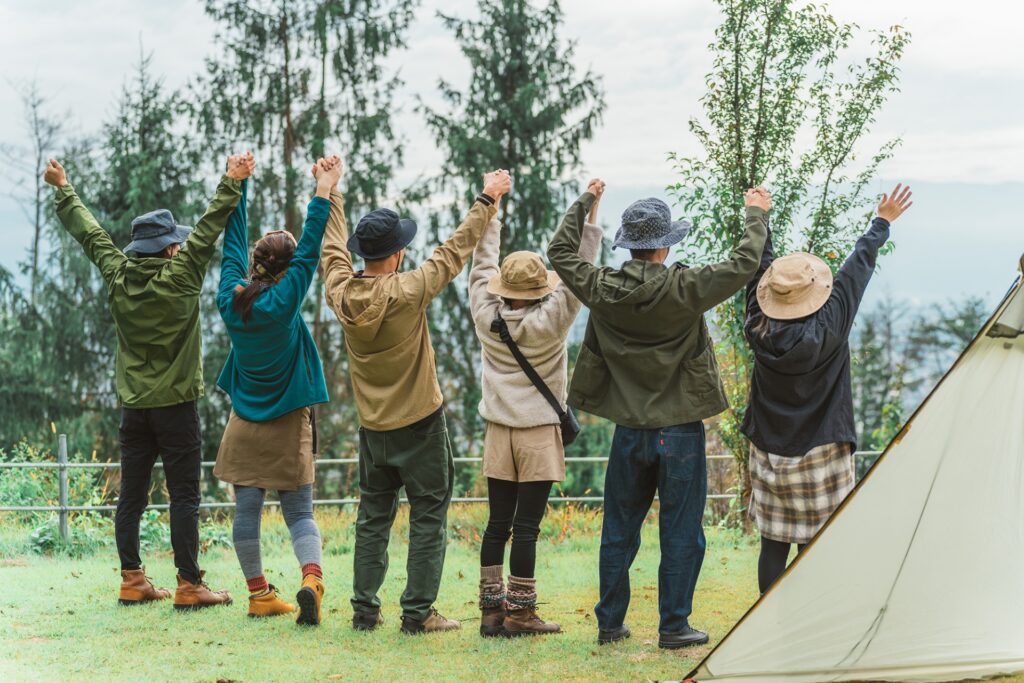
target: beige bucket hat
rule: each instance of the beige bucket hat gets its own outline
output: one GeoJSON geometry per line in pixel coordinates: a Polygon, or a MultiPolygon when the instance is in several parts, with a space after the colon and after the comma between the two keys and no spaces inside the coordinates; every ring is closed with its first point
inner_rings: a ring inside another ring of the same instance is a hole
{"type": "Polygon", "coordinates": [[[489,280],[487,290],[491,294],[510,299],[536,300],[551,294],[560,281],[555,272],[546,270],[540,256],[535,253],[527,251],[520,251],[509,254],[502,262],[500,272],[489,280]]]}
{"type": "Polygon", "coordinates": [[[829,267],[821,258],[805,252],[796,252],[775,260],[762,277],[757,288],[757,300],[764,314],[770,318],[780,320],[791,320],[808,316],[820,309],[828,300],[832,292],[833,276],[829,267]]]}

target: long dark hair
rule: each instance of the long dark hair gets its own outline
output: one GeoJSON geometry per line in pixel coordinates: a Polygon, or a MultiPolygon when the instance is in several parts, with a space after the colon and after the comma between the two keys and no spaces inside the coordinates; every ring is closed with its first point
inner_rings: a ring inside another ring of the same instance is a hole
{"type": "Polygon", "coordinates": [[[296,245],[294,238],[287,231],[275,230],[264,235],[256,244],[253,251],[248,283],[243,289],[236,290],[233,300],[233,307],[240,316],[244,324],[251,318],[252,307],[257,297],[264,291],[279,282],[286,272],[295,251],[296,245]]]}
{"type": "Polygon", "coordinates": [[[750,337],[760,342],[768,335],[770,323],[772,319],[762,313],[760,318],[750,330],[750,337]]]}

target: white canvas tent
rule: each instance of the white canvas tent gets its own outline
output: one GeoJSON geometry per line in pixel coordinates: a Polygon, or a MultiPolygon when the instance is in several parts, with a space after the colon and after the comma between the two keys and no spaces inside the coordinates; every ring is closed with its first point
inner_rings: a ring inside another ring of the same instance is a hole
{"type": "Polygon", "coordinates": [[[1019,277],[994,314],[857,487],[804,552],[689,676],[699,681],[786,683],[863,680],[912,681],[947,681],[1024,671],[1024,281],[1019,277]]]}

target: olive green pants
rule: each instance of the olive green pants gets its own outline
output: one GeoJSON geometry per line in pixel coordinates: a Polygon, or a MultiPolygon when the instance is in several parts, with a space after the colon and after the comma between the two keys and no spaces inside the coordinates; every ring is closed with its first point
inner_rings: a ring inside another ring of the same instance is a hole
{"type": "Polygon", "coordinates": [[[411,426],[384,432],[377,432],[360,428],[359,456],[360,498],[357,514],[352,607],[357,611],[374,612],[381,608],[378,593],[387,572],[389,539],[398,506],[400,488],[404,486],[410,506],[409,537],[406,587],[401,597],[402,615],[420,620],[426,617],[438,594],[445,555],[447,514],[453,491],[454,462],[443,413],[439,413],[411,426]]]}

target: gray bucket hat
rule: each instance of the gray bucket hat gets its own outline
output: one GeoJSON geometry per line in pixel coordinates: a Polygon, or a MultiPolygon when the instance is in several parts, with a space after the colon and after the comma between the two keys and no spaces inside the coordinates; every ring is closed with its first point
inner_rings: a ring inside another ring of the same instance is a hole
{"type": "Polygon", "coordinates": [[[692,224],[685,220],[672,221],[670,209],[666,203],[656,198],[646,198],[634,202],[622,213],[622,224],[615,236],[614,247],[630,249],[655,249],[669,247],[683,240],[689,231],[692,224]]]}
{"type": "Polygon", "coordinates": [[[176,224],[170,211],[165,209],[158,209],[139,216],[133,219],[131,233],[132,241],[123,249],[127,253],[154,254],[161,252],[167,246],[185,242],[192,228],[176,224]]]}

